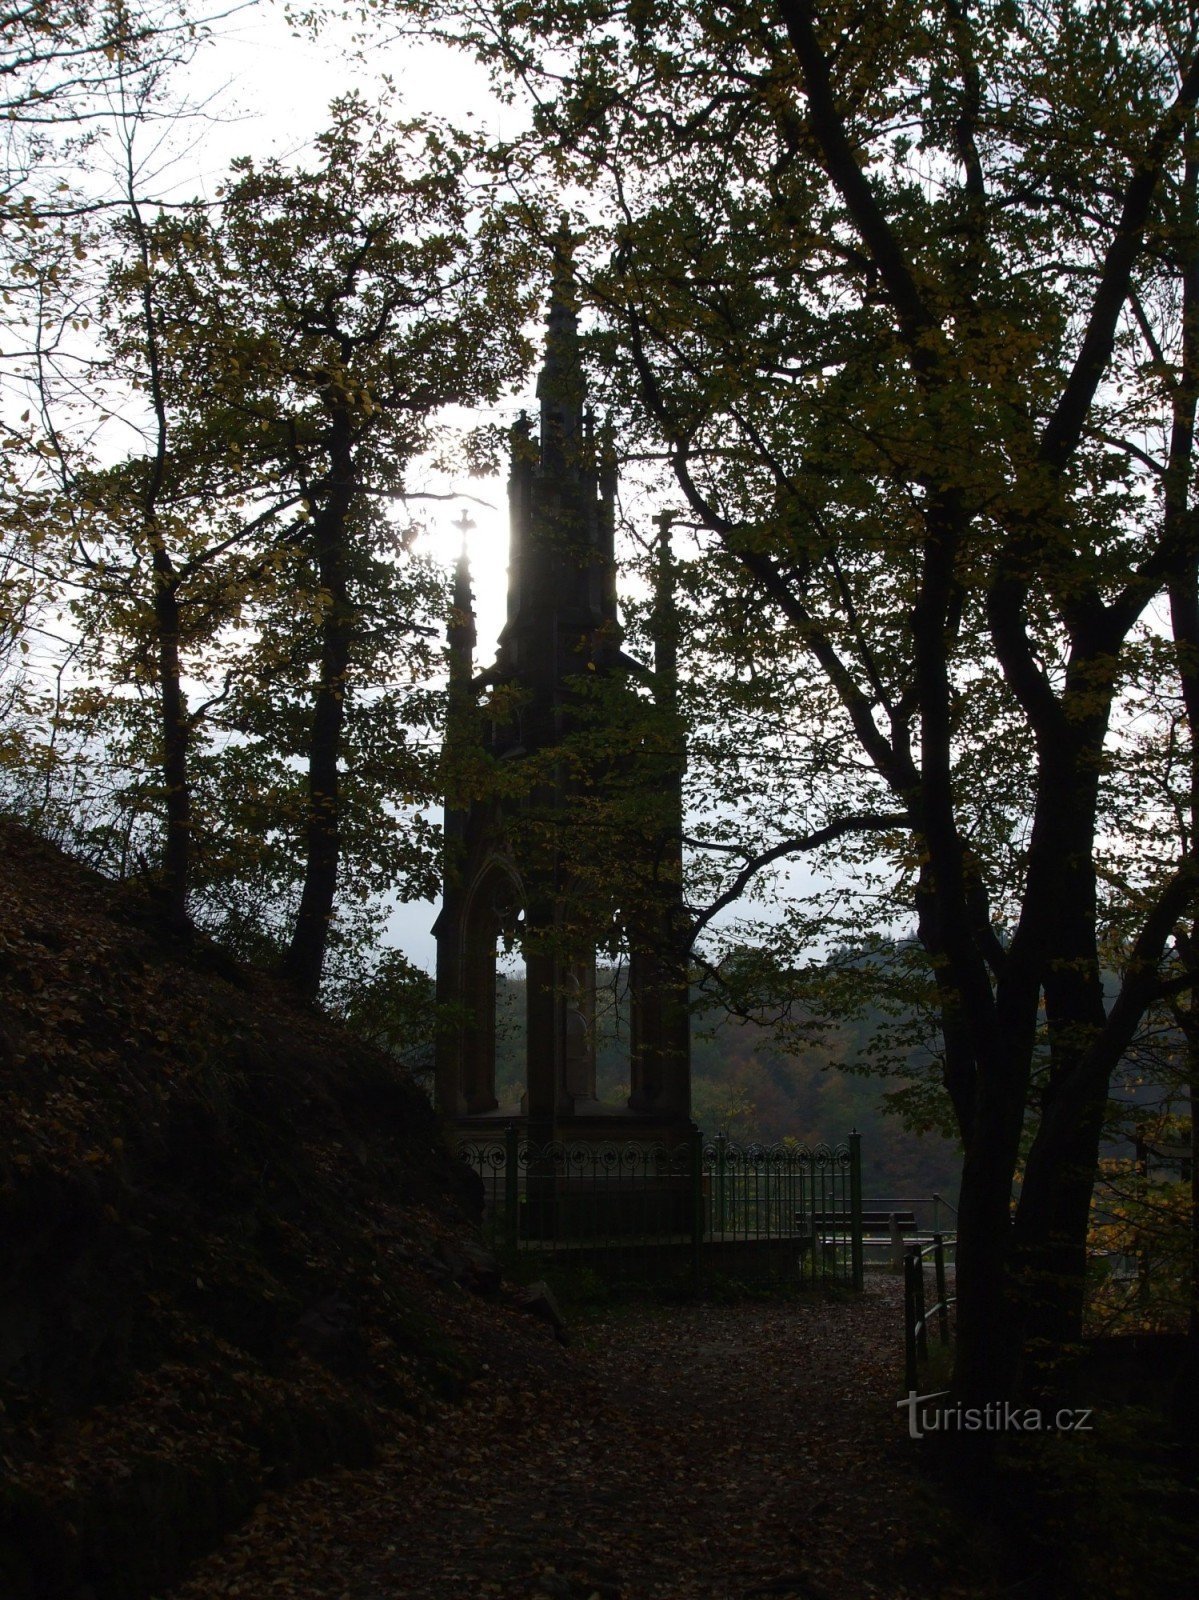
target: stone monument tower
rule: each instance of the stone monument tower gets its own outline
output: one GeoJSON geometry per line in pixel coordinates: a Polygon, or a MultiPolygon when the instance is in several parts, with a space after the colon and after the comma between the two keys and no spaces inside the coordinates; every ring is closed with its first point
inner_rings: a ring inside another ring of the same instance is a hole
{"type": "Polygon", "coordinates": [[[614,456],[586,409],[569,249],[561,242],[556,251],[536,433],[524,415],[512,431],[507,615],[493,666],[476,674],[473,603],[466,554],[459,559],[449,635],[451,674],[446,760],[468,798],[446,808],[443,906],[435,926],[439,1014],[436,1071],[438,1109],[462,1131],[494,1129],[517,1119],[531,1137],[682,1139],[691,1128],[689,1034],[681,863],[683,745],[676,718],[676,654],[668,519],[660,519],[653,665],[640,664],[624,651],[618,617],[614,533],[616,478],[614,456]],[[602,1104],[596,1094],[596,946],[628,960],[629,1095],[623,1104],[602,1104]],[[499,1106],[495,1082],[497,945],[502,941],[522,954],[527,975],[526,1088],[519,1106],[499,1106]]]}

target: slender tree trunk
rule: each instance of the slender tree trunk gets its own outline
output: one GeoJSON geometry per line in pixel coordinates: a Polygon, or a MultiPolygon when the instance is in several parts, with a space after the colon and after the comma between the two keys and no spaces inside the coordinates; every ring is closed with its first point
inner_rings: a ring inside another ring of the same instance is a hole
{"type": "Polygon", "coordinates": [[[340,845],[340,805],[338,768],[345,714],[345,701],[354,622],[347,575],[347,523],[353,495],[353,468],[349,417],[338,411],[333,422],[333,488],[328,502],[314,522],[313,532],[319,585],[326,598],[320,633],[319,671],[308,753],[308,790],[305,874],[295,926],[283,963],[283,973],[308,1001],[317,999],[336,898],[340,845]]]}
{"type": "Polygon", "coordinates": [[[154,451],[150,461],[142,509],[144,535],[148,536],[152,557],[153,595],[160,704],[161,767],[164,791],[166,829],[163,847],[164,896],[169,923],[176,931],[190,932],[188,908],[192,851],[192,823],[188,767],[191,727],[182,681],[179,576],[169,552],[160,519],[160,505],[167,479],[169,422],[160,351],[160,332],[154,292],[154,256],[137,199],[131,147],[126,145],[129,214],[133,224],[143,273],[141,299],[149,382],[148,387],[155,425],[154,451]]]}
{"type": "Polygon", "coordinates": [[[189,930],[188,899],[190,876],[192,823],[188,771],[190,728],[186,698],[183,690],[180,657],[180,621],[176,581],[165,552],[158,547],[154,559],[155,593],[154,606],[157,641],[160,711],[161,765],[165,796],[166,828],[163,859],[165,904],[170,924],[178,931],[189,930]]]}
{"type": "MultiPolygon", "coordinates": [[[[1184,1086],[1190,1113],[1189,1148],[1189,1198],[1187,1270],[1188,1317],[1186,1347],[1174,1380],[1171,1398],[1171,1413],[1177,1433],[1194,1451],[1199,1445],[1199,994],[1192,991],[1185,1003],[1177,1006],[1173,1015],[1183,1034],[1187,1078],[1184,1086]]],[[[1199,930],[1192,926],[1191,937],[1195,938],[1199,930]]]]}
{"type": "MultiPolygon", "coordinates": [[[[1179,522],[1194,514],[1191,505],[1196,409],[1199,404],[1199,216],[1199,157],[1192,150],[1187,159],[1182,192],[1191,229],[1187,268],[1183,276],[1183,369],[1174,397],[1172,437],[1166,495],[1167,515],[1179,522]]],[[[1174,1417],[1182,1435],[1193,1443],[1199,1435],[1199,990],[1193,989],[1179,1015],[1185,1041],[1190,1115],[1190,1200],[1189,1305],[1187,1350],[1175,1384],[1174,1417]]],[[[1179,656],[1179,674],[1190,740],[1190,801],[1188,818],[1191,842],[1199,837],[1199,572],[1194,561],[1186,561],[1170,586],[1171,619],[1179,656]]],[[[1191,948],[1199,946],[1199,923],[1190,927],[1191,948]]]]}
{"type": "Polygon", "coordinates": [[[1193,996],[1185,1014],[1186,1047],[1189,1079],[1186,1086],[1191,1120],[1189,1143],[1190,1171],[1188,1321],[1184,1353],[1173,1381],[1170,1410],[1176,1433],[1192,1453],[1192,1461],[1199,1455],[1199,1013],[1193,996]]]}

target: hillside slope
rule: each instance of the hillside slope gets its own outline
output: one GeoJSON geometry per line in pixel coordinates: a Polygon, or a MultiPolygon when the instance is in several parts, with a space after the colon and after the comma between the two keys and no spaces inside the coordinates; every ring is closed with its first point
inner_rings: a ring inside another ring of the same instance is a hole
{"type": "Polygon", "coordinates": [[[500,1351],[555,1360],[548,1331],[500,1305],[466,1294],[448,1270],[475,1203],[469,1177],[446,1155],[428,1103],[385,1058],[294,1004],[279,984],[232,964],[204,942],[172,943],[143,899],[86,871],[31,834],[0,821],[0,1592],[17,1600],[136,1600],[167,1580],[250,1510],[265,1489],[341,1462],[366,1463],[395,1411],[420,1412],[430,1394],[451,1394],[500,1351]]]}

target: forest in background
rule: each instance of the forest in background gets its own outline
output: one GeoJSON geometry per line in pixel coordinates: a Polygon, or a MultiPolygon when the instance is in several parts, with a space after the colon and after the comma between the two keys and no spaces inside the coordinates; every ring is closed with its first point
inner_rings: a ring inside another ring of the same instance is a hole
{"type": "MultiPolygon", "coordinates": [[[[952,1202],[956,1195],[962,1153],[955,1140],[933,1126],[914,1127],[884,1107],[886,1096],[910,1081],[866,1075],[869,1050],[887,1020],[875,1010],[853,1020],[829,1020],[807,1041],[783,1041],[763,1022],[732,1017],[697,996],[692,1031],[692,1118],[707,1136],[724,1133],[737,1142],[776,1143],[788,1138],[805,1145],[840,1142],[852,1128],[862,1133],[863,1180],[868,1196],[927,1197],[936,1192],[952,1202]]],[[[620,968],[606,967],[597,971],[597,1097],[605,1103],[622,1104],[628,1094],[629,1066],[628,1020],[620,968]]],[[[526,982],[522,975],[497,973],[497,1094],[501,1107],[517,1106],[523,1091],[526,982]]]]}

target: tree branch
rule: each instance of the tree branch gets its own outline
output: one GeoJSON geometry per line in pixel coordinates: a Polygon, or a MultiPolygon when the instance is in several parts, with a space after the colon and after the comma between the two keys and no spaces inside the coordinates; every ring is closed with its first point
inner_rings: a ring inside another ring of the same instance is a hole
{"type": "Polygon", "coordinates": [[[828,172],[877,266],[898,317],[915,368],[927,373],[934,357],[927,338],[938,324],[921,295],[902,249],[851,144],[833,92],[828,60],[815,32],[815,8],[801,0],[778,0],[778,8],[801,67],[813,127],[828,172]]]}
{"type": "Polygon", "coordinates": [[[702,912],[693,918],[691,936],[692,942],[721,910],[738,900],[755,875],[773,863],[790,855],[805,853],[852,833],[882,832],[912,826],[912,819],[907,812],[892,813],[869,813],[843,818],[811,834],[783,841],[749,860],[726,890],[702,912]]]}
{"type": "Polygon", "coordinates": [[[1081,347],[1060,399],[1043,432],[1038,452],[1041,461],[1060,473],[1077,447],[1089,410],[1113,352],[1118,321],[1130,291],[1133,266],[1140,250],[1149,212],[1167,154],[1171,150],[1199,96],[1199,59],[1194,59],[1183,76],[1175,100],[1163,116],[1134,168],[1125,189],[1120,219],[1107,250],[1081,347]]]}

